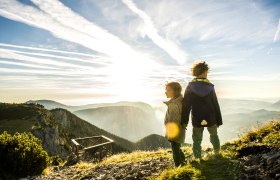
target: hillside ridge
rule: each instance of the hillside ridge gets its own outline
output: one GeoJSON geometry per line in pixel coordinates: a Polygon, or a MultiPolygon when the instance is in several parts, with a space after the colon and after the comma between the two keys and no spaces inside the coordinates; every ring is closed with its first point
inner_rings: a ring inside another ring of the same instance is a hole
{"type": "Polygon", "coordinates": [[[88,162],[80,162],[75,165],[67,167],[67,166],[54,167],[50,168],[48,174],[38,176],[34,179],[51,179],[59,176],[63,178],[82,179],[139,179],[169,180],[173,179],[177,180],[198,179],[218,179],[222,180],[247,179],[280,179],[280,173],[279,169],[280,165],[280,147],[279,143],[280,139],[280,121],[274,120],[253,128],[238,139],[231,142],[225,143],[222,147],[221,155],[214,155],[211,148],[203,149],[203,159],[200,161],[193,158],[191,152],[191,147],[183,147],[182,149],[188,160],[187,164],[178,168],[174,167],[172,160],[172,155],[169,149],[162,149],[155,151],[135,151],[131,153],[123,153],[111,156],[96,164],[88,162]]]}
{"type": "Polygon", "coordinates": [[[130,141],[115,135],[93,125],[88,122],[81,119],[66,109],[58,108],[50,110],[45,109],[42,105],[32,104],[18,104],[0,103],[0,122],[1,120],[0,132],[7,131],[12,134],[16,132],[31,132],[37,137],[42,140],[44,149],[46,149],[50,155],[59,155],[63,158],[65,158],[71,153],[72,149],[72,145],[71,138],[83,137],[87,136],[102,135],[106,136],[114,140],[114,145],[113,149],[115,153],[122,152],[129,152],[136,149],[136,144],[130,141]]]}

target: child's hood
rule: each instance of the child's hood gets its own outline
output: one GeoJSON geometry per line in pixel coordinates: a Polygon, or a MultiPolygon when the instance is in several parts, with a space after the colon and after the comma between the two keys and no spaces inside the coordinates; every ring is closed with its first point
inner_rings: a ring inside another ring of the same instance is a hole
{"type": "Polygon", "coordinates": [[[197,81],[199,82],[190,82],[188,86],[188,88],[190,88],[192,92],[193,92],[199,96],[205,96],[214,90],[214,85],[212,83],[208,82],[203,82],[197,81]]]}

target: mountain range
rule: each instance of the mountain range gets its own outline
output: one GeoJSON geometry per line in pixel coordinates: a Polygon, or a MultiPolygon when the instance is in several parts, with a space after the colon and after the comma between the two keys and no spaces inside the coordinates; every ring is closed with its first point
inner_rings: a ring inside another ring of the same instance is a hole
{"type": "Polygon", "coordinates": [[[46,109],[61,108],[66,109],[72,112],[72,113],[96,126],[114,134],[129,140],[135,142],[148,135],[153,134],[162,134],[162,126],[155,116],[155,112],[153,108],[148,104],[141,102],[124,102],[110,103],[92,104],[77,106],[70,106],[62,104],[61,103],[49,100],[30,100],[25,103],[34,103],[43,105],[46,109]]]}
{"type": "MultiPolygon", "coordinates": [[[[139,102],[120,102],[116,103],[94,104],[78,106],[68,106],[54,101],[44,100],[37,100],[35,101],[27,101],[44,105],[49,108],[54,107],[62,107],[71,109],[74,114],[83,119],[97,126],[98,127],[124,138],[135,142],[140,141],[140,139],[151,134],[162,134],[163,124],[163,120],[166,108],[165,106],[152,107],[148,104],[139,102]]],[[[275,118],[276,119],[280,119],[279,113],[280,111],[280,101],[271,102],[260,100],[226,99],[222,97],[219,101],[222,113],[224,123],[219,130],[221,142],[227,141],[237,137],[241,133],[245,131],[250,127],[262,122],[275,118]]],[[[187,142],[191,142],[191,132],[187,132],[187,142]]],[[[187,129],[190,129],[190,124],[187,129]]]]}
{"type": "MultiPolygon", "coordinates": [[[[42,105],[30,103],[15,104],[5,103],[0,103],[0,133],[6,131],[12,134],[16,132],[30,132],[43,141],[42,142],[43,148],[51,155],[58,155],[63,158],[65,158],[71,153],[72,147],[71,138],[85,137],[99,135],[103,135],[113,140],[114,140],[113,149],[113,153],[124,152],[129,152],[137,149],[137,147],[141,147],[141,149],[145,149],[145,139],[139,142],[142,143],[134,143],[128,140],[115,135],[104,130],[76,116],[66,109],[58,108],[47,110],[42,105]]],[[[154,135],[153,138],[156,145],[154,145],[152,149],[156,149],[160,147],[168,147],[167,140],[163,137],[158,135],[154,135]]],[[[151,149],[150,145],[147,149],[151,149]]]]}

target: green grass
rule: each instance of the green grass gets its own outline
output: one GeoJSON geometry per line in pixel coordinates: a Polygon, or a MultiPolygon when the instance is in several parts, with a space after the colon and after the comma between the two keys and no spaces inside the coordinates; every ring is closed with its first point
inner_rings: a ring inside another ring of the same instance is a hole
{"type": "Polygon", "coordinates": [[[168,169],[162,172],[160,176],[154,179],[166,180],[177,179],[196,179],[219,180],[230,180],[237,179],[239,175],[239,160],[237,157],[239,150],[251,143],[256,144],[261,144],[273,147],[280,148],[280,120],[274,120],[255,127],[240,136],[240,138],[232,142],[225,143],[222,147],[221,156],[216,156],[208,152],[204,152],[206,156],[202,161],[199,161],[191,158],[188,164],[182,167],[178,168],[174,168],[168,169]]]}
{"type": "Polygon", "coordinates": [[[171,154],[169,153],[167,149],[160,149],[156,151],[134,151],[131,153],[122,153],[114,155],[103,160],[100,164],[110,164],[127,163],[136,162],[154,159],[159,158],[172,158],[171,154]]]}
{"type": "Polygon", "coordinates": [[[242,149],[243,147],[248,145],[249,144],[256,144],[269,146],[273,147],[280,148],[280,121],[278,120],[272,120],[260,125],[254,127],[250,130],[240,135],[240,138],[232,142],[225,143],[222,148],[230,150],[234,152],[234,151],[242,149]]]}
{"type": "Polygon", "coordinates": [[[238,161],[234,160],[234,158],[230,155],[226,155],[224,154],[219,157],[216,157],[212,155],[207,158],[203,161],[199,163],[195,160],[191,162],[192,166],[198,169],[201,173],[201,177],[207,179],[219,180],[223,180],[228,179],[226,180],[236,179],[238,175],[238,165],[239,165],[238,161]]]}
{"type": "Polygon", "coordinates": [[[186,165],[179,168],[173,168],[166,170],[163,172],[161,174],[157,179],[161,180],[182,179],[203,179],[212,180],[210,179],[217,180],[228,180],[235,179],[238,175],[238,167],[239,163],[236,159],[235,155],[228,151],[222,151],[221,155],[220,156],[216,156],[210,153],[206,153],[207,156],[200,161],[192,158],[190,160],[186,165]]]}
{"type": "MultiPolygon", "coordinates": [[[[191,165],[192,164],[188,164],[179,168],[175,168],[164,171],[161,174],[158,178],[154,178],[156,179],[165,180],[180,180],[199,179],[203,179],[201,175],[201,172],[196,168],[191,165]]],[[[152,177],[151,179],[153,179],[152,177]]]]}

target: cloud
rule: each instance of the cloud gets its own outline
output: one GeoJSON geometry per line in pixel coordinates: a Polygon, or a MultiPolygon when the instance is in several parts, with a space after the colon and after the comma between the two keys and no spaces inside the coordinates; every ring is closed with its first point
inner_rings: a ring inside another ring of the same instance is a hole
{"type": "Polygon", "coordinates": [[[45,1],[35,0],[33,1],[36,5],[44,11],[41,11],[31,6],[27,6],[16,1],[12,0],[1,1],[0,10],[0,15],[13,20],[18,21],[37,27],[47,30],[57,37],[73,42],[77,43],[95,51],[108,55],[112,57],[118,58],[120,62],[123,58],[132,58],[137,56],[141,56],[141,54],[135,51],[128,45],[119,39],[118,37],[111,34],[102,28],[87,20],[75,13],[58,1],[45,1]]]}
{"type": "Polygon", "coordinates": [[[37,5],[40,9],[46,13],[53,19],[57,21],[61,24],[74,30],[81,33],[85,34],[90,37],[88,40],[89,42],[92,41],[92,45],[89,46],[93,48],[92,49],[102,53],[110,55],[113,57],[121,57],[126,54],[133,53],[137,54],[131,47],[122,41],[116,36],[113,35],[106,30],[96,25],[92,22],[90,22],[81,16],[75,13],[69,8],[65,6],[60,2],[56,0],[50,1],[36,0],[32,0],[33,3],[37,5]]]}
{"type": "Polygon", "coordinates": [[[280,31],[280,18],[279,20],[277,30],[275,34],[273,42],[276,42],[278,39],[280,31]]]}
{"type": "Polygon", "coordinates": [[[93,57],[91,58],[99,57],[99,56],[91,54],[76,52],[67,51],[52,49],[43,48],[35,47],[25,46],[12,44],[0,43],[0,46],[8,47],[13,48],[17,48],[30,50],[34,50],[50,52],[61,53],[69,55],[74,55],[88,57],[93,57]]]}
{"type": "Polygon", "coordinates": [[[198,1],[187,0],[183,1],[179,0],[170,1],[166,0],[160,1],[155,1],[143,0],[141,4],[146,14],[153,18],[152,19],[157,28],[163,36],[173,41],[177,41],[181,42],[190,40],[191,41],[206,42],[210,41],[219,42],[230,42],[260,44],[267,42],[271,42],[271,37],[275,28],[273,21],[274,18],[271,10],[263,7],[261,3],[250,1],[244,1],[240,0],[227,2],[223,1],[212,1],[196,0],[198,1]]]}
{"type": "MultiPolygon", "coordinates": [[[[81,45],[91,50],[92,53],[84,53],[0,43],[0,86],[7,89],[12,86],[18,88],[34,89],[39,88],[54,89],[69,93],[68,97],[74,92],[86,95],[86,93],[101,93],[109,95],[120,96],[118,100],[140,100],[159,99],[159,93],[164,91],[164,81],[169,80],[182,82],[183,87],[192,77],[189,72],[191,61],[201,58],[209,63],[212,70],[209,77],[225,86],[223,82],[237,81],[246,86],[249,81],[257,82],[260,77],[254,68],[247,68],[250,64],[249,60],[254,59],[255,66],[263,59],[261,45],[264,50],[267,44],[271,44],[271,40],[274,35],[274,43],[279,39],[279,25],[275,34],[275,18],[273,13],[256,2],[238,0],[229,2],[219,1],[206,2],[202,0],[193,1],[189,0],[184,1],[178,0],[171,1],[165,0],[157,1],[143,0],[135,2],[131,0],[116,1],[111,7],[112,1],[81,2],[82,6],[73,11],[70,2],[68,7],[61,2],[56,0],[49,1],[33,0],[34,6],[30,6],[14,0],[2,0],[0,4],[0,16],[48,31],[56,38],[81,45]],[[86,14],[82,7],[88,5],[86,14]],[[248,76],[241,76],[245,70],[248,76]],[[182,66],[183,60],[187,60],[186,64],[182,66]],[[95,7],[97,11],[91,12],[95,7]]],[[[44,46],[42,39],[37,46],[44,46]]],[[[271,55],[269,60],[276,60],[271,55]]]]}
{"type": "Polygon", "coordinates": [[[5,50],[8,48],[7,47],[11,47],[14,49],[9,49],[10,52],[14,52],[17,53],[31,56],[35,56],[51,58],[59,59],[76,62],[77,63],[81,62],[86,63],[100,65],[106,65],[110,63],[111,62],[107,60],[106,57],[99,56],[95,56],[91,54],[79,53],[72,52],[66,51],[62,51],[49,49],[43,48],[36,48],[25,46],[20,46],[8,44],[1,44],[0,42],[0,51],[1,49],[5,50]],[[50,54],[50,52],[57,52],[61,54],[63,55],[58,55],[50,54]],[[35,50],[40,50],[36,52],[32,52],[35,50]],[[7,48],[1,48],[1,46],[3,46],[7,48]],[[43,53],[39,51],[47,51],[43,53]],[[79,57],[74,57],[77,55],[79,55],[79,57]],[[25,50],[33,50],[31,51],[27,51],[25,50]],[[20,50],[15,50],[15,49],[19,49],[20,50]],[[69,55],[72,55],[70,58],[69,55]],[[24,50],[24,51],[22,50],[23,48],[24,50]]]}
{"type": "Polygon", "coordinates": [[[5,61],[1,61],[0,59],[0,64],[13,65],[23,66],[28,67],[34,68],[45,69],[56,69],[58,68],[44,66],[31,64],[18,62],[5,61]]]}
{"type": "Polygon", "coordinates": [[[41,58],[26,56],[19,53],[18,53],[19,51],[4,49],[0,48],[0,58],[7,59],[13,59],[15,60],[29,62],[37,64],[41,64],[58,67],[65,68],[71,68],[73,69],[78,68],[90,70],[96,70],[95,68],[81,65],[74,64],[57,61],[56,61],[52,59],[45,58],[41,58]]]}
{"type": "Polygon", "coordinates": [[[158,31],[154,25],[151,19],[144,11],[140,10],[132,0],[122,0],[123,3],[130,9],[135,13],[144,21],[144,25],[143,30],[145,33],[155,44],[163,49],[173,58],[180,64],[184,64],[187,58],[187,54],[181,49],[173,42],[169,41],[170,40],[165,39],[158,34],[158,31]]]}

